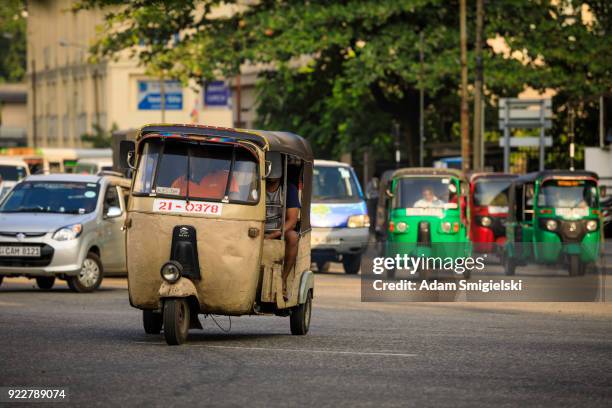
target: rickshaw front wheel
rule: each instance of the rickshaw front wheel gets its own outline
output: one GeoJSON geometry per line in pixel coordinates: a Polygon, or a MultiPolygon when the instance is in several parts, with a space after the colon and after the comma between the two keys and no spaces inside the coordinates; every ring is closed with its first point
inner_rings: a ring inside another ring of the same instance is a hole
{"type": "Polygon", "coordinates": [[[190,321],[190,311],[186,299],[168,299],[164,302],[163,321],[164,335],[168,345],[179,345],[184,343],[187,338],[190,321]]]}
{"type": "Polygon", "coordinates": [[[305,303],[301,304],[294,308],[290,316],[290,321],[291,333],[294,335],[304,335],[308,333],[310,322],[311,317],[312,301],[312,291],[308,291],[307,296],[305,303]]]}
{"type": "Polygon", "coordinates": [[[143,326],[145,333],[150,334],[158,334],[161,332],[163,320],[162,319],[162,314],[155,312],[151,310],[143,310],[143,326]]]}
{"type": "Polygon", "coordinates": [[[569,276],[573,277],[578,276],[582,276],[584,273],[584,266],[583,266],[579,256],[577,255],[571,255],[569,261],[569,276]]]}
{"type": "Polygon", "coordinates": [[[507,254],[504,254],[502,260],[502,264],[504,269],[505,275],[510,276],[514,276],[515,274],[516,269],[516,265],[512,258],[507,254]]]}

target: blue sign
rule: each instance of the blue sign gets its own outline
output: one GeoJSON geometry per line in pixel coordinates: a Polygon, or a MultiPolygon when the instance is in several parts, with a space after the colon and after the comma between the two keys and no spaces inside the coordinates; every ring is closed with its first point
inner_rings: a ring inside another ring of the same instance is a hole
{"type": "Polygon", "coordinates": [[[229,106],[230,92],[229,88],[224,81],[213,81],[206,84],[204,92],[204,104],[208,106],[229,106]]]}
{"type": "MultiPolygon", "coordinates": [[[[161,89],[161,85],[160,81],[149,80],[138,81],[138,110],[161,110],[162,106],[161,89]]],[[[168,81],[164,81],[165,109],[168,110],[183,110],[183,89],[180,81],[166,80],[168,81]]]]}

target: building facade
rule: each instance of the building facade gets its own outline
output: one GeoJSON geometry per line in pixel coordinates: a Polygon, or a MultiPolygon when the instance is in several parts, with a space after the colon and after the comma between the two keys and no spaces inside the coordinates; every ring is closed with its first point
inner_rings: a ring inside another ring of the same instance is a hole
{"type": "MultiPolygon", "coordinates": [[[[72,0],[29,0],[27,5],[28,13],[27,43],[28,57],[27,67],[28,145],[35,147],[83,147],[81,135],[94,132],[96,124],[109,131],[114,125],[119,129],[137,128],[148,123],[170,122],[175,123],[195,123],[228,127],[241,124],[246,127],[252,125],[248,111],[241,115],[245,108],[232,105],[232,88],[236,87],[236,81],[217,81],[205,87],[183,87],[178,81],[147,77],[137,60],[124,58],[92,65],[88,60],[88,48],[96,38],[96,28],[103,22],[104,12],[100,10],[91,10],[74,13],[70,11],[72,0]]],[[[240,92],[243,101],[252,102],[253,85],[240,92]]]]}

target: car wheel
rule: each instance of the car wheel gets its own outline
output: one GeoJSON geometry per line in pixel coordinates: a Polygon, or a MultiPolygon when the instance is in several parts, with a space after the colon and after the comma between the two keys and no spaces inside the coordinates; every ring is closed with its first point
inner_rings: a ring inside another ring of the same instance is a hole
{"type": "Polygon", "coordinates": [[[164,302],[163,320],[164,336],[168,345],[178,345],[182,344],[186,341],[190,324],[190,311],[186,299],[169,299],[164,302]]]}
{"type": "Polygon", "coordinates": [[[68,285],[73,291],[81,293],[92,292],[99,288],[103,278],[103,271],[102,264],[98,255],[90,251],[83,262],[81,270],[78,275],[68,278],[68,285]]]}
{"type": "Polygon", "coordinates": [[[162,314],[155,312],[151,310],[143,310],[142,319],[143,317],[143,325],[145,333],[150,334],[158,334],[161,332],[163,321],[162,314]]]}
{"type": "Polygon", "coordinates": [[[53,276],[49,277],[36,277],[36,281],[37,285],[40,289],[46,290],[50,290],[53,286],[56,278],[53,276]]]}
{"type": "Polygon", "coordinates": [[[299,305],[293,309],[290,318],[290,326],[292,335],[304,335],[308,333],[311,318],[312,302],[312,291],[308,291],[307,297],[305,303],[299,305]]]}
{"type": "Polygon", "coordinates": [[[343,255],[342,260],[344,270],[346,274],[356,274],[359,272],[361,264],[361,255],[343,255]]]}

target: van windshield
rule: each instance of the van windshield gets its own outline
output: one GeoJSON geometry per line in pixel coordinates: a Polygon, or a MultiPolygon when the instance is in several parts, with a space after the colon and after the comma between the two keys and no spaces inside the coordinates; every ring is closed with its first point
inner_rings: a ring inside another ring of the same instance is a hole
{"type": "Polygon", "coordinates": [[[473,196],[474,204],[478,206],[497,206],[508,207],[508,194],[512,179],[496,178],[481,178],[476,180],[474,187],[474,194],[473,196]]]}
{"type": "Polygon", "coordinates": [[[0,165],[0,174],[1,180],[10,181],[19,181],[26,177],[26,171],[25,167],[21,166],[7,165],[0,165]]]}
{"type": "Polygon", "coordinates": [[[173,140],[152,140],[145,143],[139,161],[134,188],[134,192],[193,199],[220,201],[227,197],[228,201],[254,203],[258,201],[259,191],[257,158],[252,152],[240,146],[199,142],[189,142],[173,140]]]}
{"type": "Polygon", "coordinates": [[[6,198],[0,208],[0,212],[5,213],[33,212],[56,213],[81,214],[89,213],[95,210],[98,198],[99,184],[95,183],[71,182],[59,182],[27,181],[16,185],[6,198]]]}
{"type": "Polygon", "coordinates": [[[313,173],[313,201],[318,202],[332,201],[351,202],[359,202],[361,199],[361,193],[354,175],[349,167],[331,166],[315,166],[313,173]]]}
{"type": "Polygon", "coordinates": [[[456,186],[450,178],[434,177],[417,177],[413,178],[407,177],[398,180],[393,202],[393,208],[457,208],[457,201],[456,186]]]}
{"type": "Polygon", "coordinates": [[[588,180],[549,180],[544,182],[538,197],[538,206],[543,207],[568,208],[578,208],[597,207],[597,188],[595,182],[588,180]]]}

